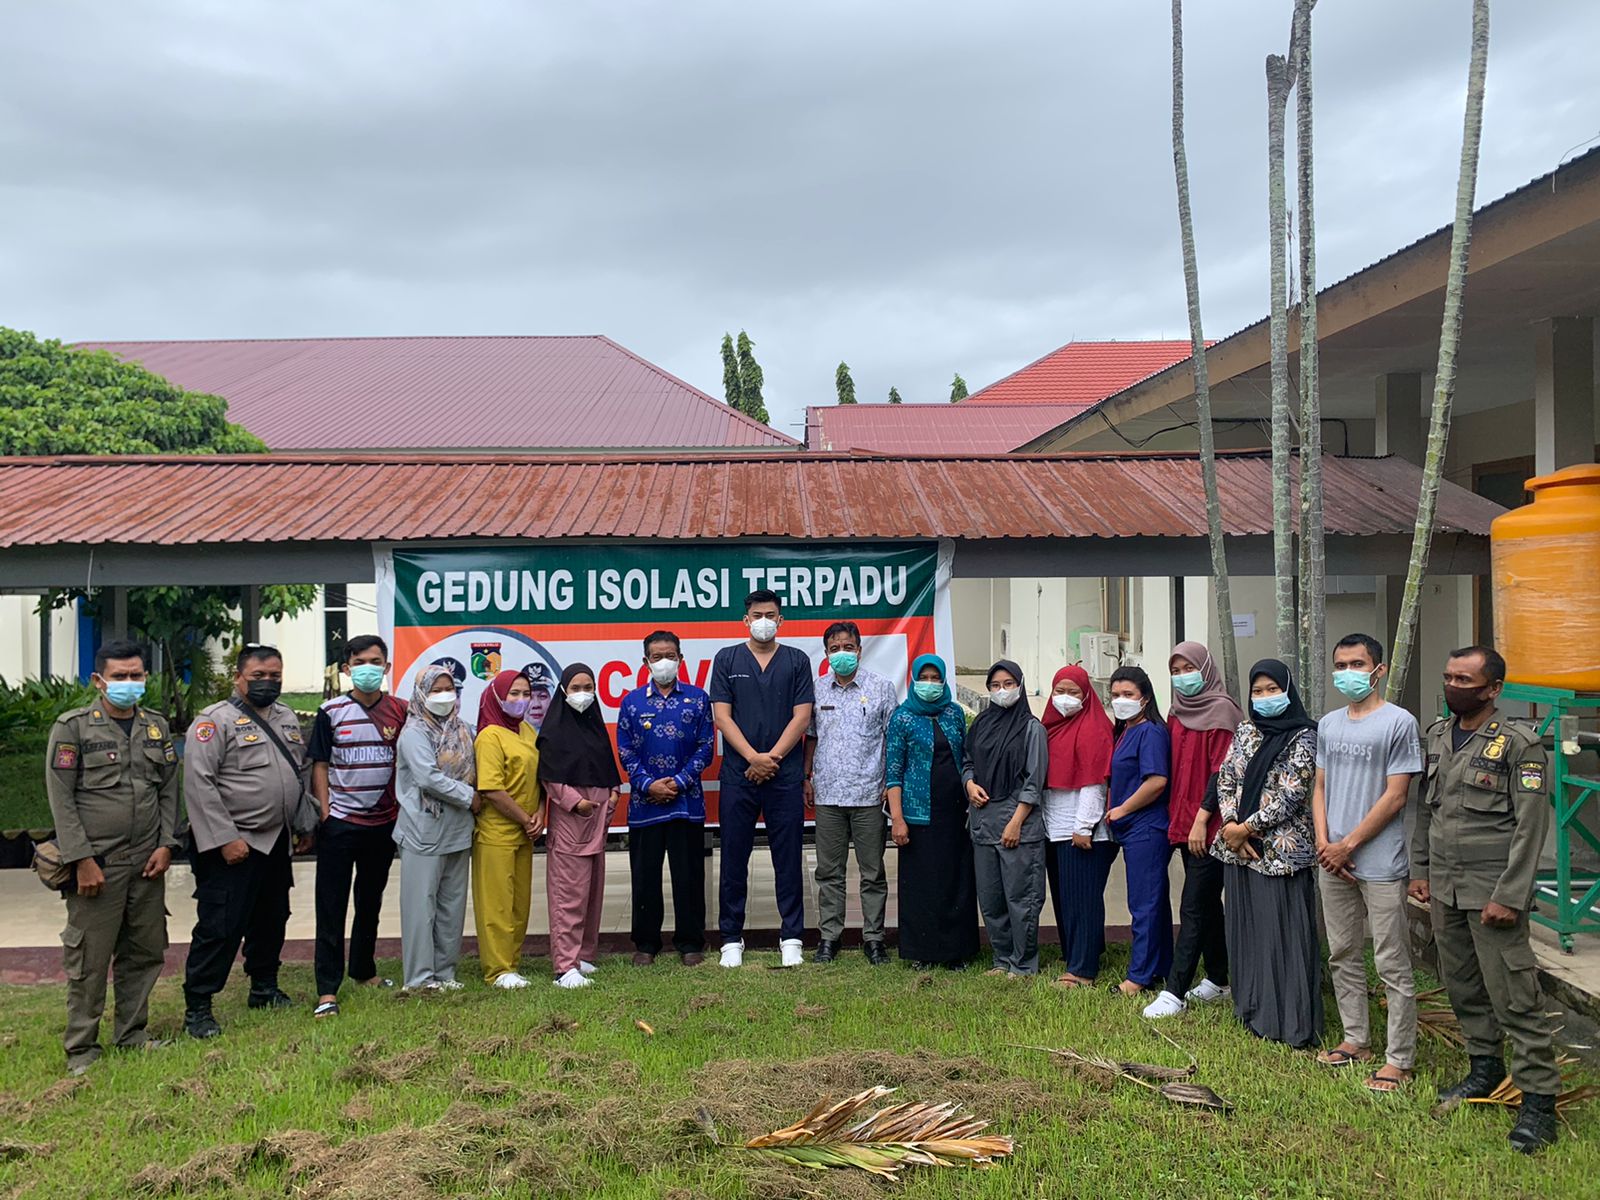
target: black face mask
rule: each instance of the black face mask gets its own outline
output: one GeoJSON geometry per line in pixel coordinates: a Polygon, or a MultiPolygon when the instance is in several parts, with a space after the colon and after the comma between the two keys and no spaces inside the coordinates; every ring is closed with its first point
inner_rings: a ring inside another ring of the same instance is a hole
{"type": "Polygon", "coordinates": [[[1457,716],[1466,716],[1474,714],[1493,703],[1495,697],[1485,695],[1486,688],[1466,688],[1450,685],[1444,685],[1443,689],[1445,705],[1450,712],[1457,716]]]}
{"type": "Polygon", "coordinates": [[[280,681],[264,679],[248,681],[246,691],[246,699],[255,708],[266,708],[273,704],[282,692],[282,685],[280,681]]]}

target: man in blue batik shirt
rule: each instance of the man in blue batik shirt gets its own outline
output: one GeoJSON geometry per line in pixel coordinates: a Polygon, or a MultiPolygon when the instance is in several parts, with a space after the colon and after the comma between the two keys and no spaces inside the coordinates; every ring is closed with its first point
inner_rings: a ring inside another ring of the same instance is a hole
{"type": "Polygon", "coordinates": [[[705,805],[701,777],[713,758],[715,735],[711,704],[705,691],[680,680],[681,648],[677,635],[662,629],[644,638],[644,656],[653,682],[626,694],[621,704],[616,731],[620,759],[631,788],[627,809],[633,902],[632,937],[635,944],[634,966],[649,966],[663,947],[662,859],[670,865],[675,924],[673,944],[685,966],[701,964],[705,945],[705,805]]]}

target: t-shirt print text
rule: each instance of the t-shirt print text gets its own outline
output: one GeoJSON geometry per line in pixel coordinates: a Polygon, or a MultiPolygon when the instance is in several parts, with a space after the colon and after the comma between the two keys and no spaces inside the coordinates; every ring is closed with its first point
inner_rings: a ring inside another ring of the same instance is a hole
{"type": "Polygon", "coordinates": [[[1367,761],[1371,760],[1374,755],[1374,744],[1363,742],[1331,741],[1323,744],[1324,754],[1342,756],[1367,761]]]}

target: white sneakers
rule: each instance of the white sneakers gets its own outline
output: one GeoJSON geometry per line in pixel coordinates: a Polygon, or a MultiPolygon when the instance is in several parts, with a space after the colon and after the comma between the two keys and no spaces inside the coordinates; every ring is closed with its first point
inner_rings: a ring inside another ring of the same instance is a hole
{"type": "Polygon", "coordinates": [[[1178,1015],[1186,1011],[1187,1006],[1184,1000],[1169,991],[1162,990],[1154,1001],[1153,1001],[1142,1010],[1143,1017],[1150,1019],[1164,1018],[1178,1015]]]}
{"type": "Polygon", "coordinates": [[[447,980],[435,980],[432,985],[441,990],[451,991],[462,990],[466,987],[462,982],[452,978],[447,980]]]}
{"type": "Polygon", "coordinates": [[[782,939],[779,944],[781,956],[781,966],[786,968],[799,966],[803,964],[803,948],[801,939],[782,939]]]}
{"type": "Polygon", "coordinates": [[[1212,1003],[1231,997],[1231,986],[1218,986],[1209,979],[1205,979],[1186,993],[1186,999],[1191,1002],[1204,1003],[1212,1003]]]}
{"type": "Polygon", "coordinates": [[[525,988],[530,986],[530,980],[513,971],[500,974],[493,982],[494,987],[507,990],[525,988]]]}
{"type": "Polygon", "coordinates": [[[586,977],[594,975],[598,969],[596,964],[586,961],[580,960],[577,970],[586,977]]]}
{"type": "Polygon", "coordinates": [[[555,986],[566,989],[573,989],[591,986],[592,982],[579,968],[569,969],[569,970],[561,976],[553,981],[555,986]]]}
{"type": "Polygon", "coordinates": [[[736,942],[728,942],[723,944],[720,955],[720,966],[726,968],[738,968],[742,966],[743,960],[744,943],[742,939],[736,942]]]}

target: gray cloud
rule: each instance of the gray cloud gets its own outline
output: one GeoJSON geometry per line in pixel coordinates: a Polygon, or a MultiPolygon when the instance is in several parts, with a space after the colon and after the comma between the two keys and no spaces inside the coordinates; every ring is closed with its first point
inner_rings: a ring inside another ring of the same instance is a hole
{"type": "MultiPolygon", "coordinates": [[[[0,54],[0,192],[10,217],[0,238],[0,321],[68,338],[603,332],[717,395],[720,334],[745,327],[758,344],[775,422],[793,432],[807,403],[831,403],[834,364],[849,359],[862,397],[940,400],[954,370],[979,387],[1070,339],[1185,334],[1169,144],[1169,53],[1166,5],[1065,3],[559,4],[496,3],[349,5],[173,1],[163,4],[30,6],[12,14],[0,54]]],[[[1465,0],[1353,1],[1317,10],[1319,270],[1327,283],[1448,221],[1458,157],[1468,18],[1465,0]]],[[[1286,42],[1288,0],[1190,3],[1187,60],[1189,144],[1207,330],[1216,337],[1259,317],[1265,305],[1264,56],[1286,42]]],[[[1588,58],[1600,38],[1600,7],[1578,0],[1496,6],[1480,199],[1492,199],[1550,168],[1569,147],[1600,132],[1600,89],[1588,58]]]]}

